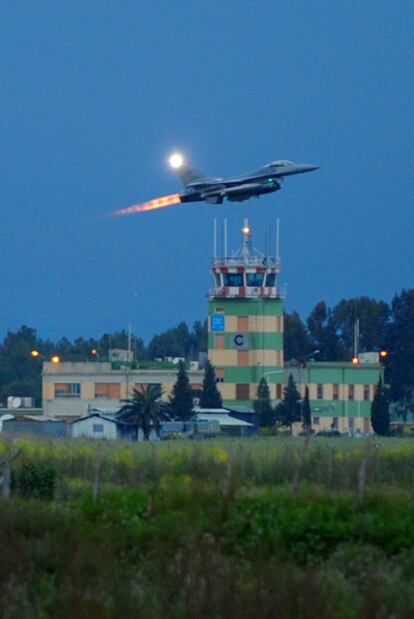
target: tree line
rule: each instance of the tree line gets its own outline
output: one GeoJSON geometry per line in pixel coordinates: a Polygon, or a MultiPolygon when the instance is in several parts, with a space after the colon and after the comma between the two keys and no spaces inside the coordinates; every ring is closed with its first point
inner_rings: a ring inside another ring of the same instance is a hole
{"type": "MultiPolygon", "coordinates": [[[[342,300],[331,309],[324,300],[318,302],[304,321],[296,311],[285,313],[284,338],[284,357],[286,361],[293,359],[300,360],[312,355],[318,361],[350,361],[353,355],[355,322],[359,319],[359,352],[387,349],[385,381],[391,386],[391,399],[399,404],[402,415],[410,408],[414,399],[414,289],[404,289],[392,299],[391,304],[364,296],[342,300]]],[[[5,402],[8,395],[32,396],[40,403],[42,361],[56,354],[64,361],[108,360],[110,349],[117,348],[127,349],[130,342],[136,359],[141,362],[168,357],[181,357],[187,360],[197,359],[200,352],[207,352],[207,322],[196,321],[191,329],[183,320],[176,326],[153,336],[146,346],[142,338],[134,333],[130,339],[126,330],[93,338],[78,337],[72,341],[65,337],[57,341],[39,338],[34,327],[23,326],[16,332],[8,331],[0,347],[0,402],[5,402]],[[32,358],[29,352],[35,348],[41,353],[37,359],[32,358]]]]}

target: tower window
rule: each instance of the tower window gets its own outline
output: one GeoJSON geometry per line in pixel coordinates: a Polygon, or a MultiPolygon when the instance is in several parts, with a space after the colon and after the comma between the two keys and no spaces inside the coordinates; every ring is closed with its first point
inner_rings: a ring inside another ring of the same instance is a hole
{"type": "Polygon", "coordinates": [[[249,351],[237,351],[237,362],[238,366],[248,366],[249,364],[249,351]]]}
{"type": "Polygon", "coordinates": [[[224,286],[229,287],[240,287],[244,286],[243,275],[243,273],[226,273],[223,275],[224,279],[224,286]]]}
{"type": "Polygon", "coordinates": [[[216,381],[218,383],[223,383],[224,381],[224,368],[217,368],[215,369],[216,381]]]}
{"type": "Polygon", "coordinates": [[[275,287],[276,279],[276,274],[274,273],[268,273],[266,277],[266,284],[264,284],[268,287],[275,287]]]}
{"type": "Polygon", "coordinates": [[[249,287],[262,287],[263,285],[264,278],[264,274],[262,273],[247,273],[246,276],[246,285],[249,287]]]}
{"type": "Polygon", "coordinates": [[[224,335],[220,334],[216,334],[218,335],[215,335],[215,348],[218,350],[223,350],[225,347],[224,335]]]}

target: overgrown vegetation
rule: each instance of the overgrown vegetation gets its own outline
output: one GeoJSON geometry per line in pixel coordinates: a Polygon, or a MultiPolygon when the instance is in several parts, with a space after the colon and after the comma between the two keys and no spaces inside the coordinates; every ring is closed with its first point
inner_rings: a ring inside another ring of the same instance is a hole
{"type": "Polygon", "coordinates": [[[14,454],[12,465],[12,496],[0,501],[0,616],[7,619],[41,617],[147,617],[151,618],[220,617],[268,617],[340,619],[383,617],[408,618],[414,615],[413,573],[414,565],[414,502],[413,489],[414,446],[409,440],[385,439],[380,440],[318,439],[307,437],[147,444],[111,444],[81,441],[31,441],[27,439],[0,442],[1,463],[14,454]]]}

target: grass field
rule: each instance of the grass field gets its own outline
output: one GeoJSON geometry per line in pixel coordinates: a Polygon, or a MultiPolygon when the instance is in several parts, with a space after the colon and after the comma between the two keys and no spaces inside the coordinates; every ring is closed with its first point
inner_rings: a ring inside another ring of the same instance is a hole
{"type": "Polygon", "coordinates": [[[295,618],[413,618],[414,608],[414,441],[393,439],[268,438],[138,444],[2,438],[0,452],[4,470],[11,465],[11,495],[0,502],[0,615],[3,619],[60,617],[65,618],[199,618],[256,617],[295,618]]]}

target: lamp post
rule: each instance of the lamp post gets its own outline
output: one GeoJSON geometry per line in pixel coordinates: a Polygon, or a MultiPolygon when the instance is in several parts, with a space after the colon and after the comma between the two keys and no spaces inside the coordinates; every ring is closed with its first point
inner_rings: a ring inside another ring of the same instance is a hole
{"type": "Polygon", "coordinates": [[[275,371],[265,372],[263,375],[263,377],[267,383],[267,379],[266,377],[270,375],[284,373],[284,369],[280,369],[275,371]]]}
{"type": "MultiPolygon", "coordinates": [[[[276,374],[284,374],[284,369],[281,369],[277,370],[266,372],[263,374],[263,378],[266,382],[268,385],[267,376],[268,376],[276,374]]],[[[275,401],[277,401],[277,397],[275,399],[275,401]]],[[[276,397],[277,395],[277,393],[276,392],[276,397]]]]}

